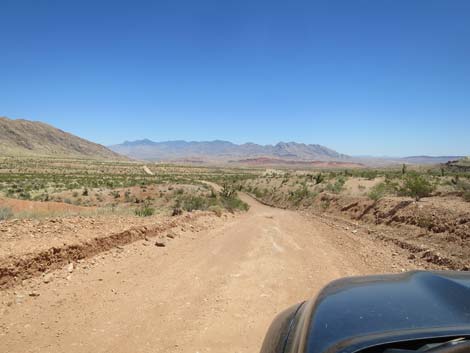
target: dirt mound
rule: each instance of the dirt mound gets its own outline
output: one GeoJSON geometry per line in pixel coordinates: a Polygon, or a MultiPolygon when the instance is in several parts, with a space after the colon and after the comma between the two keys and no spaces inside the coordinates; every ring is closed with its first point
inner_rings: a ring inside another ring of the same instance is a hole
{"type": "Polygon", "coordinates": [[[455,236],[455,240],[462,242],[470,236],[470,212],[467,210],[458,210],[457,206],[452,207],[454,203],[460,203],[456,200],[448,200],[446,204],[437,205],[431,201],[426,201],[416,202],[410,199],[402,198],[386,198],[376,201],[363,198],[348,197],[328,194],[323,194],[319,199],[316,205],[325,208],[330,212],[335,212],[347,215],[354,220],[360,220],[377,224],[396,225],[403,225],[403,224],[415,226],[427,232],[436,234],[443,233],[447,233],[455,236]]]}

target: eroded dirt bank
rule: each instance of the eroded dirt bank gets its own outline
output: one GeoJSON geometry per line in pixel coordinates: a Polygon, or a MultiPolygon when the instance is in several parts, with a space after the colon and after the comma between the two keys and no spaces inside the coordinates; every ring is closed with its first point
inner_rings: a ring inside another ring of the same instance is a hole
{"type": "Polygon", "coordinates": [[[354,229],[329,219],[306,216],[298,212],[273,208],[262,205],[248,197],[243,197],[252,206],[247,213],[211,223],[213,229],[199,230],[187,227],[164,248],[143,239],[76,262],[72,268],[65,266],[54,271],[48,282],[42,277],[32,278],[22,285],[0,291],[0,340],[4,352],[217,352],[257,352],[270,322],[277,313],[289,306],[312,296],[328,282],[343,276],[402,271],[424,267],[419,259],[410,259],[408,251],[374,237],[362,228],[354,229]]]}
{"type": "MultiPolygon", "coordinates": [[[[42,220],[19,220],[0,223],[0,289],[11,287],[35,276],[45,276],[51,271],[96,255],[108,250],[121,247],[139,240],[158,242],[160,246],[164,246],[186,229],[194,231],[207,230],[223,220],[218,220],[213,212],[203,212],[199,211],[176,217],[155,216],[148,218],[126,216],[84,217],[79,216],[64,218],[54,218],[42,220]]],[[[224,213],[223,218],[230,217],[224,213]]]]}
{"type": "Polygon", "coordinates": [[[392,243],[410,252],[410,257],[428,263],[430,267],[437,266],[442,269],[461,270],[470,270],[470,247],[467,240],[470,236],[470,213],[468,203],[452,197],[442,198],[424,198],[418,202],[410,198],[401,197],[385,198],[375,201],[368,198],[322,193],[313,200],[295,203],[284,195],[261,197],[258,201],[270,206],[297,210],[307,215],[340,223],[351,229],[362,228],[377,239],[392,243]]]}

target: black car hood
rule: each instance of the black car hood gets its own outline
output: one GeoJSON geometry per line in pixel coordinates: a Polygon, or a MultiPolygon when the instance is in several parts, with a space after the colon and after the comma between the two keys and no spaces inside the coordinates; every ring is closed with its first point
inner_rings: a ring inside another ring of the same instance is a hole
{"type": "Polygon", "coordinates": [[[306,333],[304,348],[306,353],[350,353],[375,345],[400,341],[422,339],[433,337],[446,337],[470,335],[470,274],[466,272],[421,272],[417,271],[403,274],[347,278],[335,281],[323,289],[315,301],[311,302],[309,311],[311,316],[306,333]]]}

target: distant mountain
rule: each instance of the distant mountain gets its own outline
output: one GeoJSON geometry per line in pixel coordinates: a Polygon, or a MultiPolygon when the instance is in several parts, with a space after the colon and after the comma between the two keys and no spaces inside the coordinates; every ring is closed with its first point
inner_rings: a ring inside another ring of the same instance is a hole
{"type": "Polygon", "coordinates": [[[350,161],[317,161],[319,160],[311,161],[307,161],[291,160],[262,157],[258,158],[251,158],[233,161],[228,161],[228,163],[239,165],[250,166],[281,166],[304,167],[310,167],[333,168],[356,168],[363,167],[366,165],[350,161]]]}
{"type": "Polygon", "coordinates": [[[241,159],[267,157],[270,158],[278,158],[286,160],[309,161],[327,161],[348,159],[349,157],[326,147],[316,144],[307,144],[292,142],[280,142],[275,145],[259,145],[254,143],[236,144],[226,141],[219,140],[199,142],[176,141],[156,142],[147,139],[135,141],[127,141],[121,144],[109,146],[111,150],[126,156],[137,159],[156,161],[178,161],[182,160],[203,161],[215,161],[226,162],[241,159]]]}
{"type": "Polygon", "coordinates": [[[463,156],[408,156],[410,157],[405,157],[400,159],[405,163],[416,164],[435,164],[446,163],[450,161],[459,160],[463,158],[463,156]]]}
{"type": "Polygon", "coordinates": [[[391,157],[385,156],[381,157],[367,156],[353,156],[352,161],[376,167],[398,165],[404,164],[421,165],[436,165],[446,163],[450,161],[458,160],[462,158],[461,156],[431,156],[423,155],[421,156],[395,157],[391,157]]]}
{"type": "Polygon", "coordinates": [[[41,122],[37,122],[20,119],[15,120],[4,117],[0,117],[0,156],[45,156],[86,158],[108,160],[126,160],[127,158],[114,152],[103,146],[78,137],[41,122]]]}

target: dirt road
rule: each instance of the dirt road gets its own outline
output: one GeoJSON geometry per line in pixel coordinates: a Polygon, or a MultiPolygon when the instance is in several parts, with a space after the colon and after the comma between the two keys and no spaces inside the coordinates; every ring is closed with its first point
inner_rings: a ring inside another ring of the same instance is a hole
{"type": "Polygon", "coordinates": [[[163,248],[144,241],[140,241],[82,262],[75,269],[64,270],[47,284],[40,279],[34,289],[21,287],[2,294],[0,312],[0,352],[6,352],[189,352],[233,352],[257,352],[270,322],[277,313],[289,306],[312,296],[329,281],[344,276],[409,269],[413,266],[399,253],[371,240],[364,234],[324,223],[321,219],[307,218],[296,212],[270,208],[244,196],[251,207],[249,212],[229,219],[208,232],[187,232],[163,248]]]}

